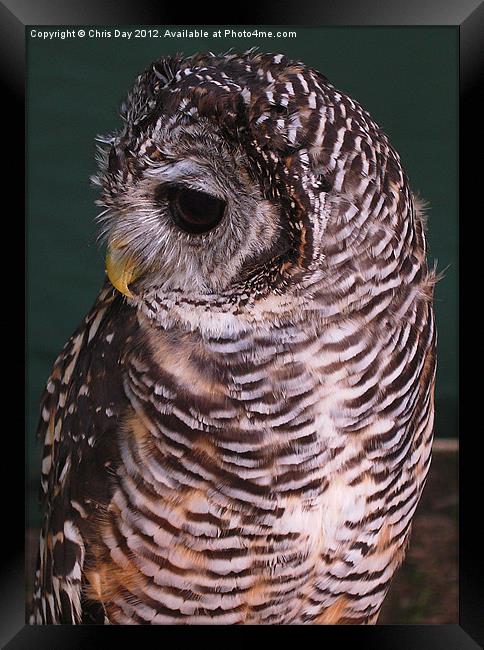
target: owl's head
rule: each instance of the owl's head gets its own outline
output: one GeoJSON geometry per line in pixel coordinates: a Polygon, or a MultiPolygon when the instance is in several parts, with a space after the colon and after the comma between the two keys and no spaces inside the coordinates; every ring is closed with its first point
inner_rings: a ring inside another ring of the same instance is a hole
{"type": "MultiPolygon", "coordinates": [[[[387,151],[385,138],[364,111],[354,102],[338,92],[322,75],[279,54],[260,54],[250,51],[244,54],[199,54],[189,58],[175,57],[158,60],[139,76],[121,109],[123,128],[105,141],[100,153],[100,172],[95,180],[102,188],[103,232],[107,240],[107,273],[113,285],[130,299],[156,310],[182,304],[242,313],[282,300],[282,311],[297,306],[297,297],[306,297],[316,282],[328,273],[324,267],[326,222],[337,204],[340,222],[362,198],[361,182],[384,183],[379,171],[387,151]]],[[[402,178],[399,166],[395,173],[402,178]]]]}

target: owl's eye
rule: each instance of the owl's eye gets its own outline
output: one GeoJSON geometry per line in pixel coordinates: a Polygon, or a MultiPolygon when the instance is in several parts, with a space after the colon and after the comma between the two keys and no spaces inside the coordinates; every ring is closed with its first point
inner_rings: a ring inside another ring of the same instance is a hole
{"type": "Polygon", "coordinates": [[[226,205],[224,201],[206,193],[186,188],[172,187],[168,193],[169,207],[174,221],[178,227],[191,234],[200,234],[208,232],[214,228],[219,224],[225,213],[226,205]]]}

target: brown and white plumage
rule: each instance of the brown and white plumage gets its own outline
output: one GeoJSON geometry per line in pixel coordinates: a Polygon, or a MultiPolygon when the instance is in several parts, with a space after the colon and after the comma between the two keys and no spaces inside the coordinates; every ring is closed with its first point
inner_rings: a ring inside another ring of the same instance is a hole
{"type": "Polygon", "coordinates": [[[108,139],[100,160],[109,277],[124,296],[107,282],[88,317],[60,355],[45,391],[40,432],[45,436],[43,483],[46,507],[32,621],[39,623],[375,623],[392,577],[403,558],[411,523],[430,465],[435,367],[435,327],[431,301],[435,277],[427,270],[422,219],[396,152],[368,114],[318,73],[279,54],[205,55],[156,61],[138,79],[122,110],[123,130],[108,139]],[[186,225],[183,209],[203,193],[213,210],[223,205],[223,218],[186,225]]]}

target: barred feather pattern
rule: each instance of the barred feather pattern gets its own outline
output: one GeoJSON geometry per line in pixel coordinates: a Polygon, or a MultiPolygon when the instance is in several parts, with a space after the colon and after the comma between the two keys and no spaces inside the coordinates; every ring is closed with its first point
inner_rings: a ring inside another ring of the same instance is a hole
{"type": "Polygon", "coordinates": [[[366,112],[317,73],[282,56],[251,53],[243,55],[206,55],[155,62],[138,80],[122,111],[126,126],[112,147],[118,173],[100,172],[100,183],[112,198],[129,181],[139,177],[160,158],[160,134],[182,120],[210,119],[227,139],[244,149],[265,198],[278,204],[292,246],[286,256],[275,256],[217,294],[163,290],[162,284],[127,300],[106,285],[83,325],[60,355],[46,390],[40,430],[45,437],[43,476],[46,513],[41,543],[32,623],[187,624],[374,624],[392,578],[403,559],[414,513],[425,483],[431,457],[436,336],[432,304],[435,275],[427,269],[423,220],[396,153],[366,112]]]}

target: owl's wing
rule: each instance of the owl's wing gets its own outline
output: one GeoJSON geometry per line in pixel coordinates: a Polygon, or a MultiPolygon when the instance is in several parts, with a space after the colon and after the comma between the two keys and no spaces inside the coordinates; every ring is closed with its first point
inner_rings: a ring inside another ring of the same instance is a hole
{"type": "Polygon", "coordinates": [[[43,396],[38,436],[45,438],[42,465],[42,495],[44,514],[35,582],[31,623],[78,623],[86,619],[87,611],[82,599],[83,569],[89,528],[98,509],[109,500],[110,486],[110,467],[115,461],[115,434],[119,419],[127,403],[122,384],[121,357],[124,347],[136,325],[135,313],[113,289],[111,285],[106,285],[82,324],[69,340],[55,363],[43,396]]]}

